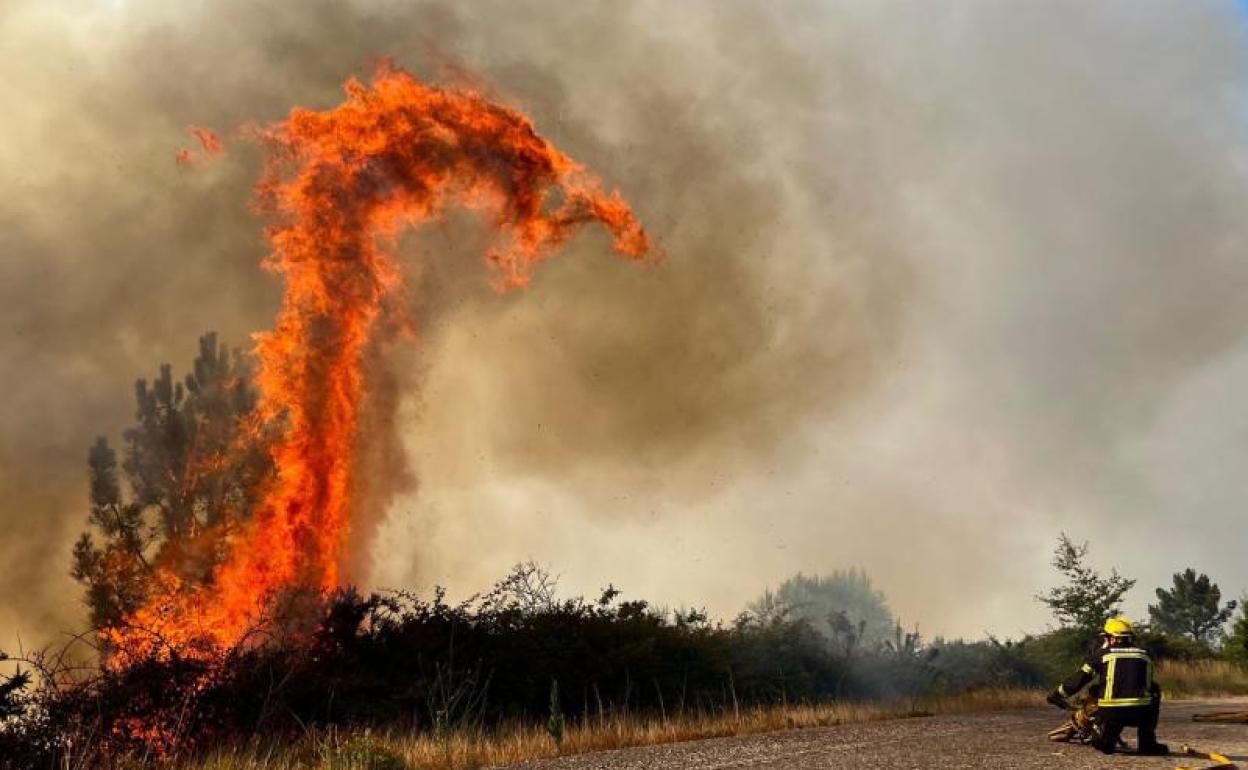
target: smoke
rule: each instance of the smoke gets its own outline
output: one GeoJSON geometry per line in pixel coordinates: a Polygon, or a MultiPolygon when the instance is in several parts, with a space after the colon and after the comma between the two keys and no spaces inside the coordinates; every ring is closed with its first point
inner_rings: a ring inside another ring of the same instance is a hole
{"type": "Polygon", "coordinates": [[[271,324],[281,286],[256,266],[265,249],[248,205],[258,159],[246,150],[188,171],[172,162],[190,124],[221,129],[339,102],[341,81],[386,54],[426,78],[479,76],[497,97],[524,107],[542,133],[624,193],[669,257],[644,271],[611,262],[604,236],[581,237],[520,294],[494,295],[479,260],[484,233],[468,218],[413,236],[405,246],[418,344],[394,346],[381,392],[400,402],[402,450],[388,445],[369,463],[411,473],[407,493],[379,472],[367,494],[393,500],[376,539],[355,548],[372,585],[448,584],[471,591],[522,557],[550,561],[574,590],[615,582],[633,593],[729,613],[789,573],[864,565],[901,616],[939,633],[1017,632],[1044,622],[1027,599],[1047,581],[1048,545],[1059,529],[1094,540],[1094,555],[1151,585],[1191,562],[1235,593],[1248,582],[1232,533],[1243,497],[1235,481],[1245,453],[1235,397],[1246,377],[1243,228],[1234,208],[1244,196],[1243,28],[1233,3],[922,4],[893,2],[469,3],[82,2],[0,6],[0,54],[9,65],[0,93],[11,110],[0,130],[0,166],[12,192],[0,199],[0,367],[8,387],[0,412],[1,644],[17,630],[32,639],[77,624],[67,551],[85,516],[85,450],[97,432],[116,437],[128,418],[131,379],[167,361],[186,368],[198,333],[212,328],[237,345],[271,324]]]}

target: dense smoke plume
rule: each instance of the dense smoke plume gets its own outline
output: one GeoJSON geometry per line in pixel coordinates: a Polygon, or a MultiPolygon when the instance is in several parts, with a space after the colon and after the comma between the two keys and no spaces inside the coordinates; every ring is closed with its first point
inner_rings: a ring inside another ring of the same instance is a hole
{"type": "MultiPolygon", "coordinates": [[[[358,575],[371,584],[418,586],[441,580],[467,592],[529,555],[555,565],[569,588],[591,590],[609,581],[671,603],[704,603],[724,615],[788,573],[864,565],[901,615],[932,631],[1016,633],[1044,622],[1027,598],[1046,581],[1047,545],[1060,527],[1102,545],[1098,554],[1147,586],[1191,562],[1236,593],[1248,580],[1232,535],[1243,499],[1237,481],[1245,456],[1235,397],[1248,377],[1244,245],[1243,30],[1234,4],[901,2],[377,3],[10,3],[0,8],[0,52],[7,64],[0,162],[9,191],[0,202],[4,256],[0,260],[0,369],[10,387],[0,412],[1,644],[74,625],[80,615],[68,577],[68,546],[85,519],[85,450],[97,432],[115,436],[127,421],[131,380],[167,361],[184,370],[198,334],[211,328],[238,345],[271,323],[281,287],[255,266],[265,250],[248,200],[259,162],[246,150],[188,170],[172,162],[190,124],[224,128],[339,102],[341,81],[386,55],[428,79],[478,78],[499,98],[522,106],[542,132],[625,194],[669,256],[648,271],[610,262],[605,237],[583,236],[520,296],[493,294],[477,261],[485,235],[468,217],[406,243],[419,343],[386,357],[387,392],[401,403],[404,457],[385,447],[372,459],[415,480],[390,506],[371,547],[357,530],[358,575]],[[1146,525],[1126,535],[1109,536],[1126,520],[1146,525]]],[[[377,499],[391,499],[399,474],[375,473],[377,499]]]]}

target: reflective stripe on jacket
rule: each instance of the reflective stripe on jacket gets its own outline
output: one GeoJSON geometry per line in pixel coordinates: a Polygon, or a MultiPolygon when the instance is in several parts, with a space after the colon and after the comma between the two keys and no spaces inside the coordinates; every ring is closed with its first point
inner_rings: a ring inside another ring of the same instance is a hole
{"type": "Polygon", "coordinates": [[[1146,706],[1151,702],[1153,685],[1153,663],[1147,652],[1136,648],[1122,648],[1107,650],[1102,656],[1104,675],[1104,688],[1097,704],[1102,707],[1119,707],[1146,706]]]}
{"type": "Polygon", "coordinates": [[[1092,655],[1079,671],[1060,685],[1058,689],[1063,696],[1070,697],[1087,687],[1099,706],[1109,708],[1143,706],[1151,704],[1154,686],[1153,664],[1147,652],[1137,648],[1102,648],[1092,655]]]}

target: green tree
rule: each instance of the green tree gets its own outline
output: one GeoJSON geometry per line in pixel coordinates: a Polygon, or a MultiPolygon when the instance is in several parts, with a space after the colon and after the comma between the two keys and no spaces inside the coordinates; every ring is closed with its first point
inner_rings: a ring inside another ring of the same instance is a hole
{"type": "Polygon", "coordinates": [[[155,528],[146,523],[141,504],[123,501],[116,453],[101,436],[89,451],[90,499],[89,523],[94,532],[83,532],[73,548],[72,576],[85,587],[85,600],[90,612],[91,623],[97,627],[111,625],[142,604],[151,567],[149,552],[157,536],[155,528]],[[97,545],[96,534],[101,542],[97,545]]]}
{"type": "Polygon", "coordinates": [[[1062,628],[1072,628],[1089,634],[1099,629],[1105,619],[1121,613],[1122,598],[1136,584],[1135,580],[1122,577],[1114,568],[1108,576],[1103,576],[1087,564],[1089,548],[1087,541],[1077,546],[1063,532],[1059,537],[1052,563],[1065,580],[1065,584],[1050,589],[1047,594],[1036,596],[1037,600],[1049,607],[1062,628]]]}
{"type": "Polygon", "coordinates": [[[1186,636],[1202,644],[1209,645],[1234,612],[1238,602],[1232,601],[1222,606],[1220,588],[1205,574],[1198,575],[1194,569],[1189,568],[1182,572],[1173,574],[1173,587],[1168,591],[1162,588],[1155,589],[1159,604],[1149,606],[1150,621],[1154,629],[1166,634],[1186,636]]]}
{"type": "Polygon", "coordinates": [[[1231,632],[1227,635],[1222,648],[1222,655],[1228,659],[1248,666],[1248,596],[1244,596],[1239,603],[1239,612],[1232,623],[1231,632]]]}
{"type": "Polygon", "coordinates": [[[873,587],[865,570],[852,568],[821,576],[799,573],[783,582],[775,591],[769,589],[748,606],[748,613],[765,622],[775,619],[804,620],[836,647],[848,650],[861,645],[872,647],[881,645],[892,636],[896,622],[888,607],[884,594],[873,587]]]}
{"type": "Polygon", "coordinates": [[[262,434],[250,419],[256,402],[246,358],[219,345],[215,333],[202,336],[192,372],[181,382],[175,382],[167,363],[151,383],[142,378],[136,382],[136,424],[124,432],[125,455],[119,464],[117,453],[102,436],[87,452],[90,483],[89,527],[74,545],[72,574],[84,587],[92,623],[99,627],[114,625],[144,603],[154,569],[170,570],[188,585],[206,582],[224,552],[225,535],[240,521],[250,516],[254,495],[271,468],[262,434]]]}

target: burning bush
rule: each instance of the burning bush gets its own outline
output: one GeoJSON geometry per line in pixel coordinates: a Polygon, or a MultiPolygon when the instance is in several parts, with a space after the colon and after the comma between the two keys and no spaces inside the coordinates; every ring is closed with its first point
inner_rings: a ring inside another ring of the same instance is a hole
{"type": "MultiPolygon", "coordinates": [[[[0,731],[0,743],[13,767],[49,766],[69,752],[78,759],[141,756],[187,757],[252,740],[290,741],[314,729],[330,736],[369,730],[449,736],[460,732],[486,733],[518,723],[551,727],[632,717],[652,718],[735,713],[758,706],[843,699],[912,698],[1003,686],[1036,686],[1040,675],[1027,658],[1028,645],[977,643],[924,644],[916,633],[901,633],[884,644],[843,649],[831,645],[806,619],[741,617],[731,624],[714,623],[701,611],[662,611],[641,600],[625,600],[610,586],[596,600],[559,598],[549,574],[532,564],[520,565],[486,594],[453,604],[440,589],[427,598],[403,592],[363,596],[351,590],[293,592],[271,606],[274,614],[233,647],[182,655],[176,647],[122,668],[74,669],[67,654],[36,657],[41,684],[21,699],[25,711],[0,731]]],[[[333,750],[365,750],[347,741],[333,750]]]]}
{"type": "MultiPolygon", "coordinates": [[[[471,727],[485,728],[546,715],[556,686],[566,720],[631,713],[664,714],[731,710],[742,705],[816,699],[834,693],[844,679],[842,667],[805,622],[711,624],[702,612],[659,612],[643,601],[618,601],[618,592],[610,588],[596,601],[578,599],[538,601],[516,589],[519,579],[534,572],[532,565],[520,568],[485,596],[452,605],[440,589],[427,599],[404,593],[362,596],[346,589],[326,598],[304,596],[286,603],[305,616],[316,607],[315,620],[303,632],[265,637],[265,644],[241,644],[214,658],[172,652],[70,683],[51,669],[31,711],[8,727],[5,739],[38,760],[72,749],[113,756],[149,752],[180,756],[254,736],[297,735],[309,726],[382,727],[438,732],[471,727]]],[[[269,622],[266,627],[292,627],[291,622],[269,622]]]]}

